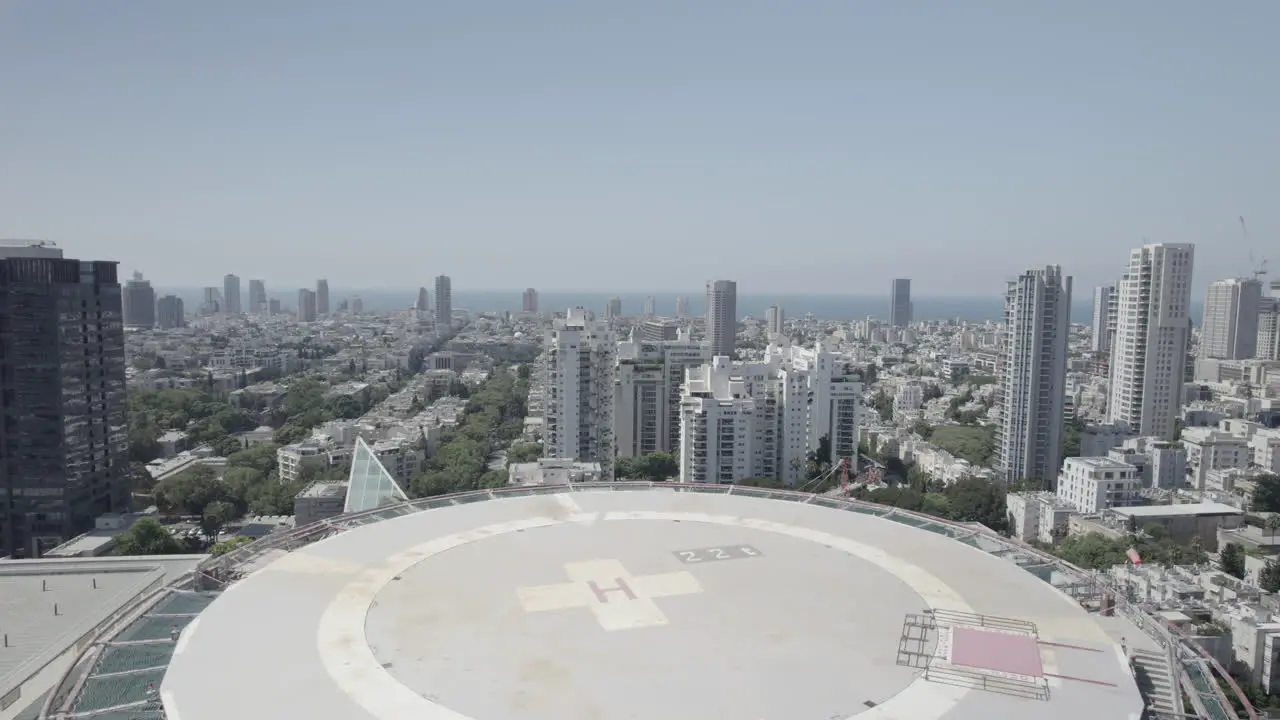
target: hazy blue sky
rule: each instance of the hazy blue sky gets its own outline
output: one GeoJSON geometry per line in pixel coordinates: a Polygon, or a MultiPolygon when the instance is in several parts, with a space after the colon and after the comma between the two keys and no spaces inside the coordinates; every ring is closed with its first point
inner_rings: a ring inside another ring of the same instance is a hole
{"type": "Polygon", "coordinates": [[[1246,272],[1249,258],[1236,218],[1246,216],[1258,256],[1274,255],[1280,231],[1280,0],[962,0],[704,1],[439,0],[373,1],[0,0],[0,236],[50,238],[77,256],[118,260],[163,285],[216,285],[225,272],[266,279],[272,288],[304,286],[320,275],[343,287],[417,286],[439,272],[453,275],[454,287],[694,291],[709,277],[737,279],[741,291],[887,293],[889,276],[912,276],[917,294],[994,294],[1005,279],[1031,264],[1061,263],[1076,278],[1077,294],[1122,272],[1129,248],[1143,241],[1196,242],[1196,296],[1210,279],[1246,272]]]}

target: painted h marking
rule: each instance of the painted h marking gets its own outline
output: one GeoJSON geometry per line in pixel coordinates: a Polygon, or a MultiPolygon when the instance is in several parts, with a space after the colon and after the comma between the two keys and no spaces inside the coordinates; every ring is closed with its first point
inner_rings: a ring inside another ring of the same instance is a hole
{"type": "Polygon", "coordinates": [[[526,612],[539,612],[571,608],[588,608],[606,631],[665,625],[670,622],[653,599],[700,593],[702,588],[694,576],[687,572],[632,576],[618,560],[598,560],[564,565],[571,582],[552,585],[518,588],[517,595],[526,612]]]}
{"type": "Polygon", "coordinates": [[[620,593],[629,600],[637,600],[637,597],[622,577],[615,578],[616,587],[600,587],[595,580],[588,580],[587,584],[594,594],[598,602],[603,603],[609,603],[608,593],[615,592],[620,593]]]}

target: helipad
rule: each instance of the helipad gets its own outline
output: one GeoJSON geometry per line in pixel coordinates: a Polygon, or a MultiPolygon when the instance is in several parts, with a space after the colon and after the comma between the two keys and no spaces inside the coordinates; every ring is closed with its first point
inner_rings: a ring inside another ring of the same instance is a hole
{"type": "Polygon", "coordinates": [[[509,498],[424,511],[357,528],[283,556],[230,588],[183,632],[160,693],[172,720],[377,718],[391,720],[756,720],[1062,718],[1138,718],[1142,704],[1121,652],[1077,603],[1018,567],[953,539],[874,516],[805,504],[741,496],[652,490],[641,492],[580,492],[509,498]]]}

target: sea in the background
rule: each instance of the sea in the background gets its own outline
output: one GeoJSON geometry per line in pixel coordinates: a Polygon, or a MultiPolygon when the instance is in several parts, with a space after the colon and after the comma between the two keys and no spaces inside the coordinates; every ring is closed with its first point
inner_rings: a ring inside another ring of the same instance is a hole
{"type": "MultiPolygon", "coordinates": [[[[770,305],[781,305],[787,317],[799,317],[809,314],[822,319],[855,320],[870,316],[887,319],[889,311],[888,296],[786,295],[741,294],[738,298],[738,315],[762,318],[770,305]]],[[[958,319],[977,322],[1002,319],[1003,298],[999,295],[991,297],[919,297],[914,300],[914,316],[916,320],[958,319]]],[[[544,312],[561,311],[573,307],[584,307],[601,314],[608,299],[616,296],[621,298],[623,315],[641,314],[647,295],[598,292],[539,292],[539,309],[544,312]]],[[[344,299],[360,297],[366,310],[379,311],[402,309],[413,306],[417,296],[416,290],[356,289],[333,287],[330,291],[330,303],[334,308],[344,299]]],[[[453,295],[453,308],[479,312],[520,311],[523,290],[501,291],[468,291],[455,288],[453,295]]],[[[201,288],[156,288],[157,295],[175,294],[183,299],[188,312],[196,312],[203,299],[201,288]]],[[[1088,325],[1092,314],[1092,296],[1074,299],[1072,306],[1072,322],[1088,325]]],[[[653,293],[657,315],[674,316],[677,293],[653,293]]],[[[700,292],[686,294],[691,314],[699,315],[704,312],[705,296],[700,292]]],[[[268,289],[268,296],[281,299],[282,308],[293,309],[296,305],[296,290],[285,295],[268,289]]],[[[1193,301],[1191,309],[1193,323],[1199,325],[1202,305],[1193,301]]]]}

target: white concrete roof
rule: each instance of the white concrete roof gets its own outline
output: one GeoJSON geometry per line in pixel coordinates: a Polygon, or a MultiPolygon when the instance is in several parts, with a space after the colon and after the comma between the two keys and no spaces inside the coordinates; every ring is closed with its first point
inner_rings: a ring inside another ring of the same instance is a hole
{"type": "Polygon", "coordinates": [[[865,514],[779,500],[658,490],[583,492],[513,497],[428,510],[350,529],[278,558],[229,588],[184,632],[160,690],[167,710],[184,720],[271,719],[514,720],[661,718],[671,720],[814,718],[979,720],[994,717],[1137,718],[1142,704],[1121,650],[1077,603],[1011,562],[935,532],[865,514]],[[936,618],[989,616],[1033,657],[1047,700],[982,689],[1008,682],[986,672],[978,682],[949,682],[936,669],[960,661],[961,638],[999,639],[994,631],[943,619],[917,651],[902,642],[905,618],[930,610],[936,618]],[[936,654],[926,680],[921,661],[936,654]]]}
{"type": "Polygon", "coordinates": [[[1233,515],[1243,514],[1243,510],[1226,504],[1213,502],[1188,503],[1169,505],[1160,505],[1121,507],[1112,508],[1117,514],[1139,518],[1179,516],[1208,515],[1233,515]]]}

